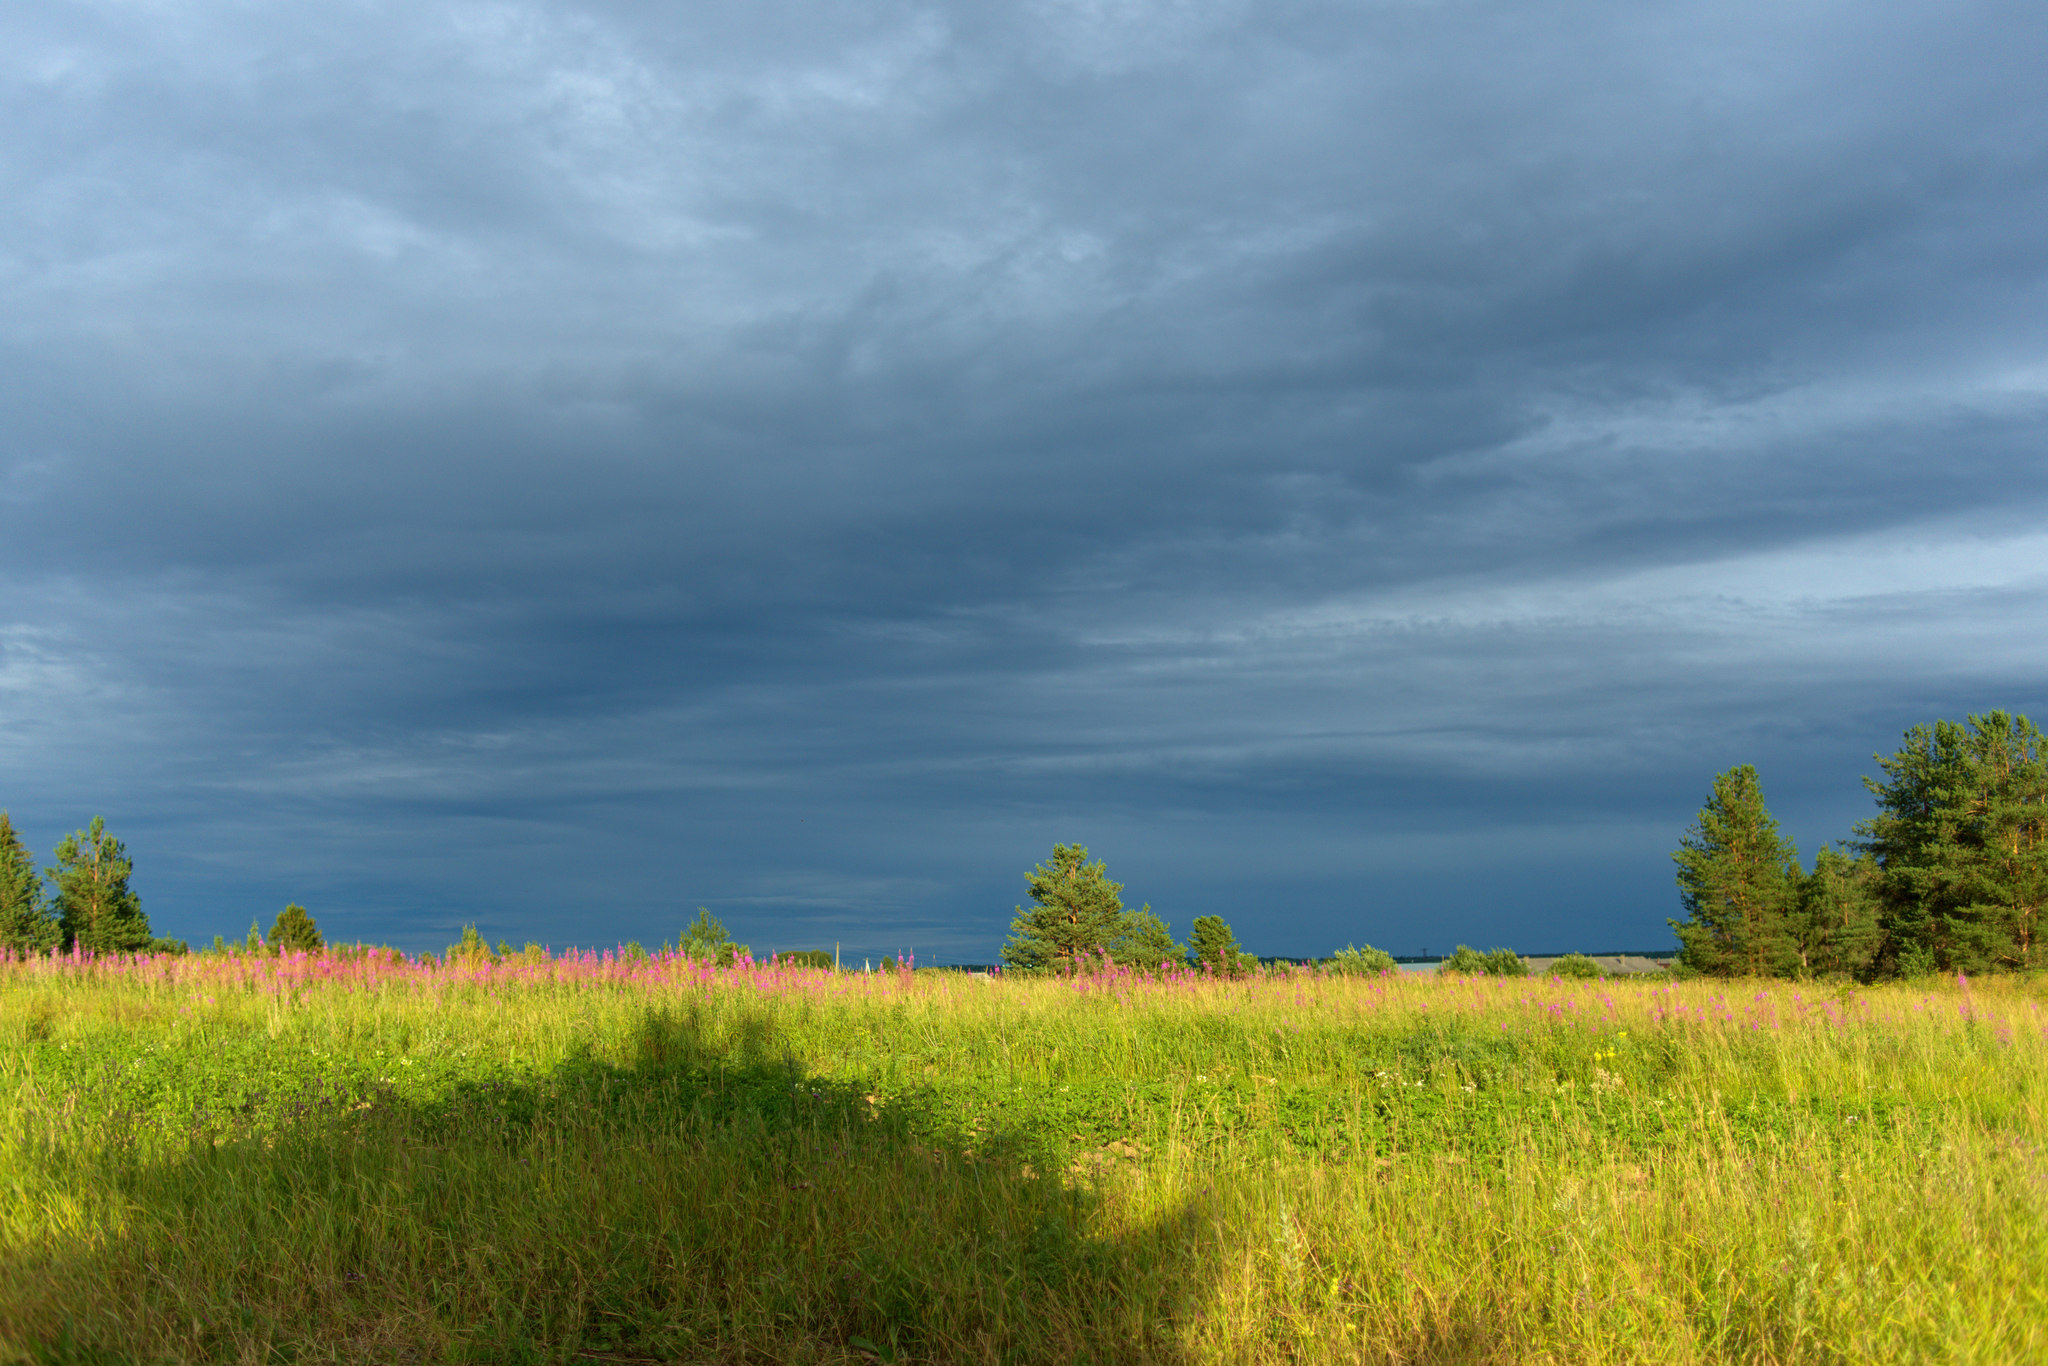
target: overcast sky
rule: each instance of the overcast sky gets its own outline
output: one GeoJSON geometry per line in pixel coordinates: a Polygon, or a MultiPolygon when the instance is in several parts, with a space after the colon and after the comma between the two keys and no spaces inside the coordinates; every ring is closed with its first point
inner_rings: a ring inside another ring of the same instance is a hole
{"type": "Polygon", "coordinates": [[[156,930],[204,941],[302,901],[330,935],[431,948],[473,920],[492,938],[586,944],[669,937],[703,903],[753,946],[986,962],[1054,841],[1084,843],[1177,929],[1218,912],[1255,952],[1669,946],[1673,848],[1718,770],[1746,761],[1807,856],[1870,810],[1859,779],[1910,723],[1998,708],[2048,711],[2048,7],[2013,3],[1037,0],[1014,4],[12,0],[0,12],[0,797],[40,856],[96,813],[127,843],[156,930]]]}

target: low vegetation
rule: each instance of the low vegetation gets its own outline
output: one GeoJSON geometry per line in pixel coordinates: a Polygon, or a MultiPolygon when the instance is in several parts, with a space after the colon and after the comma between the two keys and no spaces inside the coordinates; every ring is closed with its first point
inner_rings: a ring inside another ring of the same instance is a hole
{"type": "Polygon", "coordinates": [[[505,950],[434,961],[371,952],[31,960],[0,969],[0,1358],[43,1361],[1612,1362],[2014,1361],[2048,1359],[2047,1029],[2036,981],[2020,977],[1864,987],[1295,972],[1231,977],[1186,969],[981,978],[946,972],[848,973],[654,953],[550,957],[505,950]]]}

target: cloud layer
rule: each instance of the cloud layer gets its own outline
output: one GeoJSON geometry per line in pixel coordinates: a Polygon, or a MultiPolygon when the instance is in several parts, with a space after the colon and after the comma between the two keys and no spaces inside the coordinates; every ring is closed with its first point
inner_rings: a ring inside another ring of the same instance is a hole
{"type": "Polygon", "coordinates": [[[1218,911],[1262,952],[1509,942],[1533,949],[1656,945],[1674,905],[1667,854],[1718,768],[1752,761],[1803,848],[1849,834],[1869,756],[1914,720],[2043,705],[2048,425],[2048,21],[2037,6],[1026,3],[1015,7],[358,3],[322,9],[31,0],[0,17],[0,790],[40,849],[99,811],[135,851],[145,907],[166,931],[210,937],[298,898],[333,932],[425,947],[472,919],[495,937],[586,943],[668,935],[702,902],[754,944],[984,960],[1053,840],[1081,840],[1175,924],[1218,911]]]}

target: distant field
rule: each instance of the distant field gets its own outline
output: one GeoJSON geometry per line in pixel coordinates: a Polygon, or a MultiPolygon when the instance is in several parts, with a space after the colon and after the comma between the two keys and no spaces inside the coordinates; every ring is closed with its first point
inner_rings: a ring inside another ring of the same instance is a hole
{"type": "Polygon", "coordinates": [[[0,965],[0,1354],[29,1360],[625,1362],[2048,1361],[2048,1034],[2039,985],[2014,981],[1879,988],[1276,976],[1229,984],[1110,976],[1065,982],[705,968],[583,959],[462,969],[262,958],[0,965]]]}

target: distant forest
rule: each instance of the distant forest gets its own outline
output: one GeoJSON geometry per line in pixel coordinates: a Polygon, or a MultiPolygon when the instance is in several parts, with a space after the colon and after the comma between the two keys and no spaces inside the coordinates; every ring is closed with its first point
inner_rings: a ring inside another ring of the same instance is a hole
{"type": "Polygon", "coordinates": [[[1883,776],[1864,780],[1878,807],[1848,838],[1820,850],[1807,868],[1766,807],[1755,767],[1740,765],[1715,778],[1711,796],[1674,854],[1684,919],[1670,921],[1680,941],[1679,971],[1721,976],[1801,976],[1872,979],[1954,972],[1973,974],[2030,970],[2044,965],[2040,915],[2048,896],[2048,758],[2041,733],[2027,717],[1994,711],[1959,724],[1945,720],[1909,728],[1897,753],[1875,756],[1883,776]]]}

